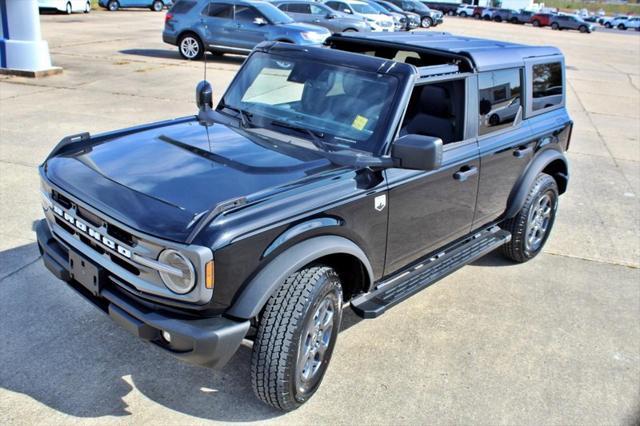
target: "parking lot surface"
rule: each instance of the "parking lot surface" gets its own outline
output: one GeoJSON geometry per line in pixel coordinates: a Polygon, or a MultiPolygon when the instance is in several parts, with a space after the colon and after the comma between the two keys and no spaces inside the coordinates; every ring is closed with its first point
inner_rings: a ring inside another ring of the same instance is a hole
{"type": "MultiPolygon", "coordinates": [[[[181,61],[175,48],[161,43],[162,14],[140,11],[111,13],[94,12],[88,15],[43,15],[43,33],[49,43],[54,64],[65,68],[62,75],[36,80],[13,77],[0,78],[0,419],[0,424],[123,423],[200,424],[204,422],[275,422],[285,424],[558,424],[637,424],[640,414],[640,64],[640,38],[608,32],[588,34],[450,18],[437,30],[509,41],[560,46],[567,58],[568,107],[575,124],[570,150],[571,178],[568,193],[561,198],[557,223],[543,254],[527,264],[513,265],[492,254],[462,269],[375,320],[359,321],[348,312],[332,362],[321,389],[310,402],[294,413],[281,414],[255,400],[249,382],[250,349],[244,346],[224,370],[216,371],[185,365],[131,336],[52,277],[39,260],[32,225],[41,215],[37,166],[62,136],[85,131],[93,133],[195,113],[194,88],[203,75],[203,63],[181,61]]],[[[242,62],[243,57],[210,58],[208,73],[218,99],[242,62]]]]}

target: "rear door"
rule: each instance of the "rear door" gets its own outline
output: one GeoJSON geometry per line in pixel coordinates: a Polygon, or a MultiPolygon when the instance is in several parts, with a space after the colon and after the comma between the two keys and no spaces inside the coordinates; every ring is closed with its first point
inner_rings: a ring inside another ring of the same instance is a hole
{"type": "Polygon", "coordinates": [[[218,2],[211,2],[203,9],[202,13],[204,24],[205,42],[210,48],[234,46],[235,40],[235,34],[237,30],[237,25],[233,18],[233,5],[228,3],[218,2]]]}
{"type": "Polygon", "coordinates": [[[533,157],[535,144],[528,124],[523,121],[523,89],[524,69],[521,67],[478,73],[478,103],[477,128],[482,172],[480,178],[474,228],[479,227],[498,218],[506,209],[509,196],[518,179],[533,157]]]}

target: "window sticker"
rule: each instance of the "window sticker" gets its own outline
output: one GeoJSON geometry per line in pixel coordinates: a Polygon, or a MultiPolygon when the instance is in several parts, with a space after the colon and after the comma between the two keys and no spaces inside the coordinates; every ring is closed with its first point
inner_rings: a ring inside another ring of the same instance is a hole
{"type": "Polygon", "coordinates": [[[362,131],[365,127],[368,122],[368,119],[360,115],[356,115],[356,116],[352,123],[352,127],[356,128],[358,130],[362,131]]]}

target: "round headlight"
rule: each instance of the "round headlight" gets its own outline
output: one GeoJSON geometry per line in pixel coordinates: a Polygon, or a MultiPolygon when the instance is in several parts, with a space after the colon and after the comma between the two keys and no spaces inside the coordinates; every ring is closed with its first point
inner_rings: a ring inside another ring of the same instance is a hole
{"type": "Polygon", "coordinates": [[[158,259],[160,262],[181,272],[181,276],[176,274],[171,273],[161,270],[160,275],[165,285],[173,292],[179,294],[185,294],[193,289],[196,280],[194,267],[188,259],[178,251],[170,249],[165,249],[160,255],[158,259]]]}

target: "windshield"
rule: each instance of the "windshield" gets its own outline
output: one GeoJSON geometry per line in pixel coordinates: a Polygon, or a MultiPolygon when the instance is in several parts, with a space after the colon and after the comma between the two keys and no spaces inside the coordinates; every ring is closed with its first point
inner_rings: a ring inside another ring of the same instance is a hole
{"type": "Polygon", "coordinates": [[[380,150],[390,117],[389,110],[398,90],[399,82],[396,76],[359,70],[335,64],[286,57],[260,52],[252,54],[223,98],[222,109],[239,110],[248,131],[259,128],[286,135],[291,135],[308,140],[326,150],[336,150],[353,149],[375,154],[380,150]]]}
{"type": "MultiPolygon", "coordinates": [[[[387,9],[386,9],[382,6],[376,3],[369,3],[368,5],[372,7],[377,13],[384,14],[388,13],[387,9]]],[[[360,12],[363,13],[367,13],[365,12],[360,12]]]]}
{"type": "Polygon", "coordinates": [[[270,4],[263,4],[255,3],[256,8],[273,24],[285,24],[293,22],[293,19],[276,7],[270,4]]]}
{"type": "Polygon", "coordinates": [[[418,1],[413,0],[409,0],[405,2],[412,6],[413,9],[418,11],[427,12],[431,10],[422,3],[418,1]]]}
{"type": "Polygon", "coordinates": [[[373,8],[373,7],[368,4],[362,3],[349,3],[352,8],[358,13],[363,14],[377,14],[380,13],[373,8]]]}

